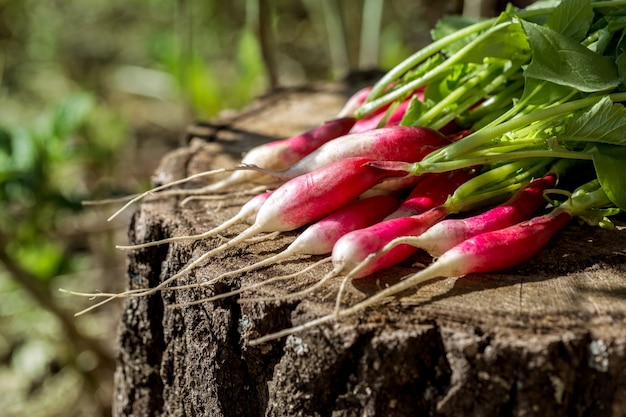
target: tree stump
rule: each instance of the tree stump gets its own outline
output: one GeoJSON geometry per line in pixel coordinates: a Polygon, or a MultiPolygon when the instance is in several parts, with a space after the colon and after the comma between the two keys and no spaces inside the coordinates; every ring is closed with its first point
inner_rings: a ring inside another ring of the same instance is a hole
{"type": "MultiPolygon", "coordinates": [[[[248,340],[330,313],[339,282],[333,282],[307,297],[254,303],[238,301],[236,297],[184,307],[173,307],[302,269],[319,259],[303,257],[201,288],[161,292],[148,297],[125,299],[120,326],[115,383],[114,416],[521,416],[626,416],[626,231],[608,231],[572,222],[537,257],[515,268],[491,274],[473,274],[459,279],[438,279],[359,314],[262,345],[250,346],[248,340]]],[[[185,145],[164,157],[153,178],[155,185],[213,168],[237,164],[241,152],[260,142],[300,133],[334,116],[352,89],[343,85],[287,90],[262,98],[242,112],[222,118],[214,123],[194,126],[185,145]]],[[[179,198],[148,198],[135,213],[129,231],[130,244],[202,232],[235,214],[248,197],[236,195],[220,202],[193,201],[181,207],[179,198]]],[[[129,252],[127,288],[153,287],[222,241],[218,237],[201,241],[175,243],[129,252]]],[[[295,231],[269,241],[240,245],[216,257],[179,280],[177,285],[204,282],[219,274],[255,262],[284,248],[297,235],[295,231]]],[[[386,272],[350,283],[345,299],[349,304],[362,299],[413,271],[414,264],[431,262],[425,255],[419,254],[386,272]]],[[[326,264],[293,279],[274,283],[244,292],[242,297],[273,297],[292,293],[318,280],[330,267],[326,264]]],[[[620,228],[625,225],[623,217],[616,219],[620,228]]],[[[188,187],[207,183],[199,180],[188,187]]]]}

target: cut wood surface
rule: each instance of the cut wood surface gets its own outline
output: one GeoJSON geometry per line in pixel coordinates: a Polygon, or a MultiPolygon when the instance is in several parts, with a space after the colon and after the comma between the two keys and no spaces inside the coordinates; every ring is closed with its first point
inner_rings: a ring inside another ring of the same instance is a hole
{"type": "MultiPolygon", "coordinates": [[[[626,416],[626,234],[624,217],[617,217],[618,230],[609,231],[572,222],[530,261],[506,271],[433,281],[358,314],[256,347],[247,343],[252,339],[332,312],[339,279],[306,297],[267,302],[238,303],[239,297],[277,297],[293,293],[316,281],[331,268],[327,264],[292,280],[278,282],[246,291],[240,296],[178,308],[172,307],[299,270],[321,258],[302,257],[201,288],[166,291],[146,297],[126,299],[119,329],[114,415],[124,416],[626,416]]],[[[227,115],[212,123],[192,126],[185,145],[164,157],[152,180],[157,185],[208,169],[236,165],[243,151],[262,142],[300,133],[334,116],[354,89],[340,84],[282,91],[262,98],[242,112],[227,115]]],[[[181,207],[181,198],[149,196],[135,213],[129,232],[129,244],[203,232],[233,215],[249,196],[235,195],[222,201],[193,201],[181,207]]],[[[197,242],[181,242],[129,252],[128,289],[155,286],[222,241],[217,237],[197,242]]],[[[272,255],[292,241],[297,231],[268,241],[235,246],[180,279],[177,284],[198,283],[272,255]]],[[[402,265],[349,284],[344,303],[354,304],[432,260],[418,253],[402,265]]],[[[199,187],[209,180],[198,180],[184,187],[199,187]]]]}

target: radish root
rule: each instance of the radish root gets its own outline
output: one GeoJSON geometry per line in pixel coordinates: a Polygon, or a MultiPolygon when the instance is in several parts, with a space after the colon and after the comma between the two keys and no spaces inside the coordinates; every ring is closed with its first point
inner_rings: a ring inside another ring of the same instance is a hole
{"type": "MultiPolygon", "coordinates": [[[[318,281],[312,285],[302,290],[295,292],[274,297],[257,297],[241,298],[237,301],[240,303],[261,302],[266,302],[281,301],[295,298],[299,298],[309,294],[320,288],[327,282],[331,279],[338,276],[338,272],[336,268],[332,270],[318,281]]],[[[300,272],[293,275],[298,275],[304,271],[299,271],[300,272]]],[[[327,263],[331,258],[326,258],[327,263]]],[[[321,262],[325,260],[319,261],[321,262]]]]}
{"type": "MultiPolygon", "coordinates": [[[[205,298],[185,303],[175,304],[170,305],[169,308],[181,308],[218,300],[236,295],[255,288],[270,284],[275,282],[287,280],[298,276],[322,264],[329,262],[331,260],[330,256],[320,260],[298,272],[290,274],[272,277],[265,280],[236,289],[228,292],[205,298]]],[[[175,290],[202,287],[207,286],[216,281],[225,277],[225,273],[207,282],[200,284],[192,284],[183,286],[169,287],[168,290],[175,290]]]]}
{"type": "Polygon", "coordinates": [[[289,328],[254,339],[250,340],[249,344],[253,346],[258,345],[309,329],[334,320],[354,314],[367,308],[378,304],[388,297],[440,276],[449,276],[448,266],[438,263],[434,263],[428,267],[415,274],[411,275],[399,282],[353,305],[342,310],[336,308],[332,313],[307,322],[300,325],[289,328]]]}
{"type": "Polygon", "coordinates": [[[161,192],[162,191],[177,185],[183,184],[196,179],[217,174],[222,173],[246,170],[251,170],[251,167],[247,165],[239,165],[239,166],[228,168],[221,168],[197,173],[184,178],[167,183],[153,188],[145,192],[136,195],[108,218],[107,221],[111,221],[121,213],[133,204],[146,197],[157,193],[162,196],[183,195],[200,195],[212,191],[211,186],[207,186],[196,189],[186,190],[172,190],[161,192]]]}

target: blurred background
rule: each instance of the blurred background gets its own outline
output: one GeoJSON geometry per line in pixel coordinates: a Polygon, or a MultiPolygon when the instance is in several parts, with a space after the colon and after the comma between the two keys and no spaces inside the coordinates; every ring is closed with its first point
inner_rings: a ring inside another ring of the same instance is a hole
{"type": "Polygon", "coordinates": [[[449,13],[489,17],[505,6],[497,1],[419,0],[237,0],[228,2],[207,0],[0,0],[0,415],[9,416],[110,416],[115,346],[119,304],[113,303],[76,319],[72,314],[89,305],[85,299],[61,294],[59,288],[121,292],[125,279],[125,258],[113,245],[124,241],[129,217],[107,222],[111,206],[83,206],[80,202],[135,193],[149,188],[149,178],[163,154],[179,145],[186,127],[195,121],[210,120],[226,109],[240,109],[257,96],[281,88],[322,81],[337,82],[352,73],[374,69],[387,70],[430,41],[429,31],[440,17],[449,13]]]}

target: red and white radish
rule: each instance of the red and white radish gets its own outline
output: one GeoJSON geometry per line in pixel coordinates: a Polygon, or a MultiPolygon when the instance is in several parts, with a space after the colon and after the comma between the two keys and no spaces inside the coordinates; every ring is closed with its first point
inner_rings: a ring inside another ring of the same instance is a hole
{"type": "Polygon", "coordinates": [[[566,211],[557,209],[549,214],[503,229],[478,235],[465,241],[446,252],[432,264],[418,272],[358,303],[344,309],[337,310],[333,313],[305,323],[305,324],[264,336],[250,342],[251,345],[260,344],[317,326],[323,323],[353,314],[375,305],[392,296],[438,277],[456,277],[472,273],[493,271],[510,267],[528,259],[544,246],[559,229],[566,225],[572,216],[566,211]]]}
{"type": "MultiPolygon", "coordinates": [[[[388,254],[368,264],[366,269],[362,263],[370,254],[379,250],[389,242],[400,235],[411,234],[419,234],[448,214],[446,207],[442,205],[455,190],[472,175],[460,170],[446,175],[431,176],[435,180],[424,181],[417,186],[424,193],[428,193],[433,197],[426,200],[422,206],[424,213],[412,217],[391,219],[377,223],[367,227],[350,232],[341,237],[334,245],[331,258],[334,268],[315,284],[301,291],[286,295],[281,295],[280,299],[296,298],[304,295],[322,286],[329,280],[342,274],[352,274],[355,267],[360,266],[359,273],[366,275],[398,263],[413,254],[417,249],[409,245],[398,247],[388,254]],[[432,206],[427,206],[427,201],[432,206]]],[[[246,298],[241,300],[246,302],[257,301],[267,301],[271,299],[246,298]]]]}
{"type": "MultiPolygon", "coordinates": [[[[395,198],[388,196],[377,196],[358,200],[330,214],[307,228],[283,251],[275,255],[248,266],[222,274],[202,284],[195,284],[168,288],[175,289],[190,288],[209,285],[230,276],[237,275],[270,265],[276,264],[296,255],[321,255],[331,253],[335,242],[342,236],[351,231],[368,226],[378,221],[398,206],[398,202],[395,198]]],[[[186,306],[228,297],[235,295],[255,287],[277,281],[296,277],[314,266],[311,266],[297,273],[284,276],[273,277],[260,283],[251,285],[204,299],[185,304],[186,306]]],[[[332,259],[328,257],[313,264],[315,267],[332,259]]]]}
{"type": "MultiPolygon", "coordinates": [[[[269,174],[278,180],[286,181],[342,159],[354,157],[364,157],[379,161],[420,161],[424,156],[452,142],[447,137],[434,130],[426,128],[409,126],[394,126],[365,132],[346,135],[330,141],[285,170],[280,171],[257,169],[261,172],[269,174]]],[[[249,167],[253,170],[257,167],[249,167]]]]}
{"type": "Polygon", "coordinates": [[[251,149],[242,160],[242,166],[230,168],[224,168],[197,173],[182,179],[167,183],[135,196],[107,219],[110,221],[132,204],[150,195],[160,192],[160,196],[169,195],[198,195],[227,190],[228,187],[244,183],[269,183],[274,181],[268,177],[248,168],[247,165],[253,165],[272,170],[283,170],[289,167],[325,143],[331,140],[346,134],[357,120],[352,117],[344,117],[331,120],[304,133],[285,139],[274,141],[251,149]],[[163,191],[162,190],[203,177],[212,176],[221,173],[230,173],[229,177],[201,188],[163,191]]]}
{"type": "MultiPolygon", "coordinates": [[[[350,272],[371,254],[379,250],[392,240],[399,236],[412,235],[418,235],[422,233],[434,224],[447,216],[448,212],[443,206],[439,206],[419,215],[392,219],[378,223],[370,227],[358,230],[345,235],[335,245],[332,252],[332,259],[334,267],[334,273],[338,275],[350,272]]],[[[376,260],[369,263],[367,268],[362,268],[359,275],[354,278],[365,276],[403,261],[413,254],[417,249],[409,245],[401,245],[375,259],[376,260]]]]}
{"type": "Polygon", "coordinates": [[[250,342],[253,345],[262,343],[317,326],[323,323],[353,314],[375,305],[392,296],[438,277],[458,277],[473,273],[481,273],[507,269],[528,260],[546,245],[558,231],[562,229],[575,215],[582,215],[587,210],[612,203],[599,186],[590,193],[583,186],[573,193],[570,199],[546,214],[538,216],[505,228],[476,235],[456,245],[444,253],[426,268],[358,303],[344,309],[336,309],[334,313],[319,318],[295,327],[264,336],[250,342]]]}
{"type": "Polygon", "coordinates": [[[216,235],[234,225],[244,222],[252,223],[261,207],[269,197],[272,192],[266,192],[257,195],[246,202],[235,216],[208,231],[196,235],[180,236],[172,237],[156,241],[133,245],[117,245],[116,248],[123,250],[134,250],[179,241],[199,240],[208,238],[216,235]]]}
{"type": "Polygon", "coordinates": [[[271,193],[257,214],[254,224],[229,241],[205,253],[193,261],[184,268],[155,287],[133,295],[138,296],[149,295],[162,289],[172,282],[200,265],[212,256],[220,253],[248,239],[263,233],[291,231],[318,220],[349,203],[371,187],[387,178],[405,175],[404,171],[381,170],[367,164],[372,159],[366,158],[346,158],[309,173],[290,180],[271,193]]]}
{"type": "Polygon", "coordinates": [[[357,91],[350,97],[348,99],[342,108],[337,115],[338,118],[343,117],[354,117],[356,110],[364,103],[368,96],[371,91],[371,86],[367,86],[357,91]]]}
{"type": "MultiPolygon", "coordinates": [[[[302,134],[286,139],[271,142],[251,149],[244,157],[241,162],[242,165],[254,165],[272,170],[282,170],[289,167],[327,142],[338,137],[345,135],[354,124],[356,120],[350,116],[331,120],[317,127],[302,134]]],[[[203,188],[203,192],[209,193],[227,189],[234,185],[249,182],[269,182],[267,178],[263,181],[255,171],[239,170],[234,172],[227,178],[203,188]]]]}
{"type": "Polygon", "coordinates": [[[468,218],[448,219],[442,221],[433,226],[419,236],[409,236],[401,237],[390,242],[379,252],[383,252],[401,244],[408,244],[427,251],[431,255],[437,257],[455,245],[469,238],[479,234],[507,227],[522,221],[530,217],[539,209],[547,204],[544,194],[545,191],[556,186],[557,178],[556,174],[551,173],[541,178],[535,179],[518,191],[506,202],[482,213],[468,218]]]}
{"type": "Polygon", "coordinates": [[[396,208],[399,203],[394,197],[382,195],[355,201],[335,211],[324,218],[314,223],[297,236],[295,240],[282,252],[251,265],[221,275],[220,278],[236,275],[280,262],[296,255],[322,255],[331,253],[333,247],[337,240],[347,233],[368,226],[377,222],[396,208]]]}
{"type": "MultiPolygon", "coordinates": [[[[363,261],[371,254],[378,251],[392,240],[400,236],[414,236],[419,235],[449,214],[445,203],[458,187],[472,177],[472,172],[464,170],[460,170],[447,173],[433,175],[420,182],[412,192],[409,199],[402,203],[396,213],[400,210],[404,213],[413,212],[411,217],[398,217],[391,215],[385,220],[368,227],[347,234],[337,241],[332,253],[332,259],[335,267],[334,271],[339,274],[349,272],[363,261]]],[[[377,271],[396,264],[407,258],[418,249],[408,245],[400,246],[380,257],[367,268],[362,269],[359,276],[365,276],[377,271]]]]}
{"type": "Polygon", "coordinates": [[[410,103],[410,98],[398,104],[398,105],[389,116],[386,112],[378,112],[363,119],[357,120],[353,127],[351,129],[349,133],[358,133],[373,130],[378,128],[395,126],[399,125],[406,112],[407,109],[410,103]]]}

